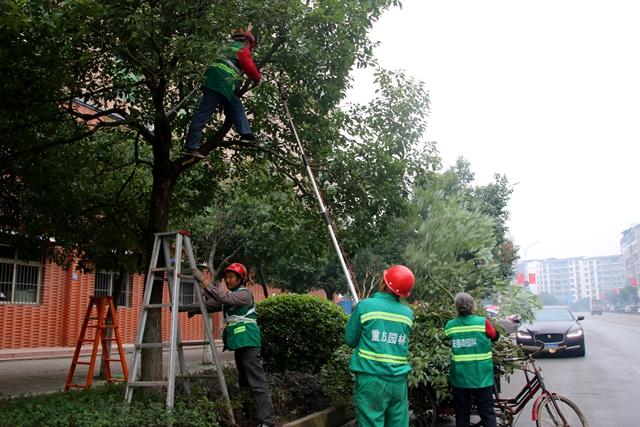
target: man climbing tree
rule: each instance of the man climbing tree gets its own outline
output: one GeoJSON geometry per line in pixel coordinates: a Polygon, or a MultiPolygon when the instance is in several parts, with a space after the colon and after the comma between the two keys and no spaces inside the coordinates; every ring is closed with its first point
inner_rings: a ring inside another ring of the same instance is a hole
{"type": "Polygon", "coordinates": [[[240,142],[255,142],[257,138],[252,134],[246,114],[241,101],[235,93],[236,85],[242,81],[242,72],[246,73],[256,84],[260,81],[260,73],[251,56],[251,51],[257,46],[257,41],[250,28],[246,30],[239,28],[231,36],[232,41],[217,52],[213,65],[209,66],[205,73],[202,87],[203,95],[198,108],[192,119],[186,139],[185,153],[198,158],[205,158],[198,150],[202,130],[220,104],[224,105],[225,111],[232,119],[239,136],[240,142]]]}

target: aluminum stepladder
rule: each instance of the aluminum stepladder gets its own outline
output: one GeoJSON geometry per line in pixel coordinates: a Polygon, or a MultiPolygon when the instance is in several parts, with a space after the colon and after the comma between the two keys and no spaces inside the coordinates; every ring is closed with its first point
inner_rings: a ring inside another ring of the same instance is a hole
{"type": "MultiPolygon", "coordinates": [[[[183,346],[209,345],[212,353],[221,390],[226,403],[230,421],[235,425],[235,420],[223,372],[204,301],[202,291],[195,292],[197,300],[203,318],[206,341],[189,342],[183,343],[180,337],[179,314],[179,297],[180,293],[181,265],[184,251],[187,257],[190,268],[197,268],[190,240],[190,232],[183,230],[175,232],[167,232],[155,233],[155,237],[150,264],[146,280],[141,315],[140,315],[129,376],[125,394],[125,400],[130,403],[132,398],[134,387],[148,387],[167,386],[166,408],[172,409],[174,405],[175,393],[176,366],[179,362],[180,372],[183,378],[187,374],[183,346]],[[142,348],[165,348],[168,347],[170,352],[167,380],[161,381],[137,381],[137,373],[142,348]],[[169,342],[149,343],[143,341],[149,309],[169,308],[171,317],[169,342]],[[169,285],[169,302],[160,304],[150,304],[151,295],[157,273],[165,274],[169,285]],[[164,256],[165,266],[157,267],[161,248],[164,256]],[[172,245],[175,249],[172,255],[172,245]]],[[[188,393],[189,389],[185,381],[185,387],[188,393]]],[[[190,274],[181,276],[191,277],[190,274]]]]}

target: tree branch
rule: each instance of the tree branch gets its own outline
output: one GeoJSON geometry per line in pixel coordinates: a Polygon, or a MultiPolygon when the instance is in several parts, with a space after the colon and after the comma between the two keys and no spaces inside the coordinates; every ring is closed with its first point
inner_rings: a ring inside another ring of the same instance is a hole
{"type": "Polygon", "coordinates": [[[242,243],[233,250],[231,254],[224,258],[217,268],[212,279],[215,280],[219,275],[222,269],[222,265],[226,263],[237,254],[242,247],[244,247],[244,243],[242,243]]]}
{"type": "Polygon", "coordinates": [[[97,125],[86,132],[67,138],[57,139],[50,143],[38,146],[32,147],[27,149],[8,156],[10,158],[14,158],[22,156],[27,154],[36,152],[50,148],[74,143],[90,136],[97,132],[101,126],[97,125]]]}

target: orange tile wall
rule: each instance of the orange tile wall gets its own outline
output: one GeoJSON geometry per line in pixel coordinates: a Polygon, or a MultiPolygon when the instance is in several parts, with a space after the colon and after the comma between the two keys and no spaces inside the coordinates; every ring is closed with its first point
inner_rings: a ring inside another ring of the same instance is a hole
{"type": "MultiPolygon", "coordinates": [[[[42,304],[37,305],[27,304],[0,304],[0,349],[8,349],[46,347],[74,347],[77,343],[89,301],[89,297],[93,295],[95,275],[75,272],[75,265],[69,270],[65,270],[55,264],[47,263],[44,268],[44,284],[42,290],[42,304]]],[[[117,315],[121,337],[124,343],[131,343],[135,342],[137,324],[141,310],[144,284],[144,276],[136,275],[133,282],[133,296],[132,307],[118,307],[117,315]]],[[[202,316],[195,316],[189,319],[186,313],[180,313],[181,340],[201,340],[205,337],[202,316]]],[[[170,317],[168,309],[163,312],[162,324],[164,341],[169,339],[170,317]]],[[[213,334],[218,339],[221,335],[221,313],[214,313],[213,334]]],[[[250,289],[256,301],[264,300],[263,288],[258,285],[249,285],[250,289]]],[[[280,289],[268,287],[269,296],[282,293],[280,289]]],[[[163,301],[168,303],[168,290],[165,285],[163,301]]],[[[324,290],[310,292],[318,296],[325,297],[324,290]]]]}

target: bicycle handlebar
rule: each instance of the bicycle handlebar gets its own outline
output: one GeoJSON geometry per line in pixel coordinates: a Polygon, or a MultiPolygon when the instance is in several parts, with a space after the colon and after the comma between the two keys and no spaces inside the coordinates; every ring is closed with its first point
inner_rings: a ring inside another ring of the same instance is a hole
{"type": "Polygon", "coordinates": [[[543,352],[554,353],[566,349],[567,345],[560,346],[556,348],[546,348],[544,345],[540,346],[535,346],[519,344],[521,345],[517,345],[524,351],[530,353],[521,358],[506,358],[501,360],[508,362],[522,361],[527,360],[530,358],[534,358],[536,354],[543,352]]]}

